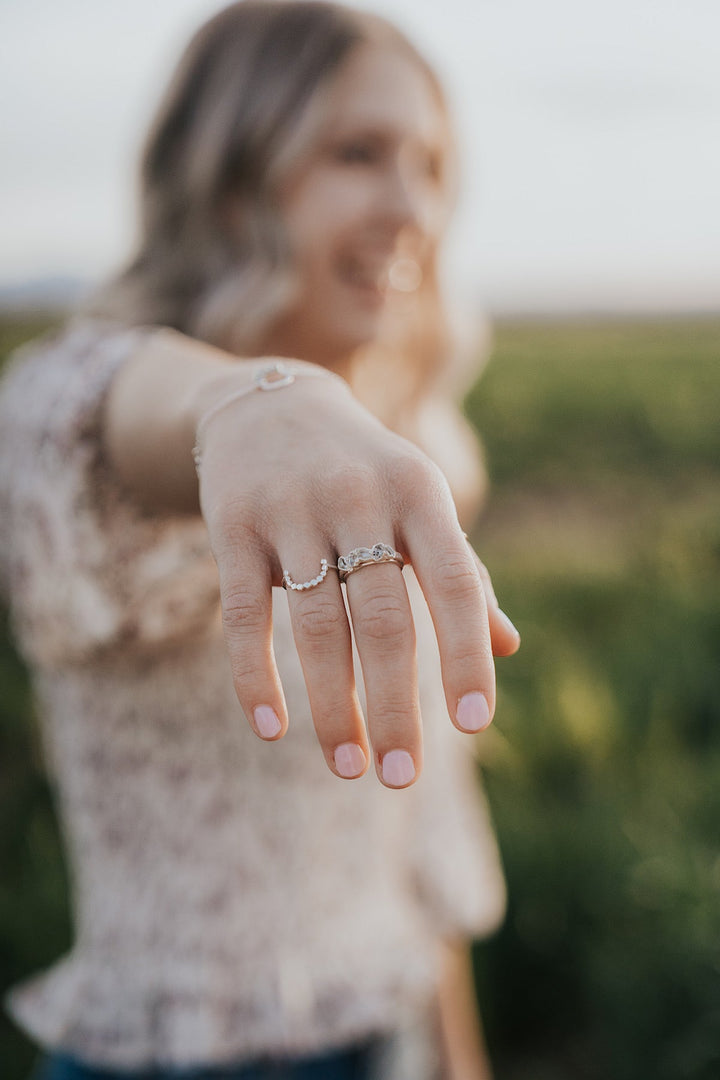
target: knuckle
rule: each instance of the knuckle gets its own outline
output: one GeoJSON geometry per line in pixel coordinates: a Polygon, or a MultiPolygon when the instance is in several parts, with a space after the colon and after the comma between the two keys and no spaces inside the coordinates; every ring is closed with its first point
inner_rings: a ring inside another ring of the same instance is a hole
{"type": "Polygon", "coordinates": [[[266,529],[267,522],[266,506],[256,494],[246,492],[231,498],[227,497],[210,506],[203,506],[203,515],[210,534],[212,546],[216,556],[255,544],[266,529]]]}
{"type": "Polygon", "coordinates": [[[360,604],[353,616],[353,620],[357,633],[375,643],[382,644],[390,649],[409,645],[414,642],[414,633],[408,613],[400,603],[386,596],[381,597],[370,597],[360,604]]]}
{"type": "Polygon", "coordinates": [[[439,562],[436,572],[439,587],[455,603],[467,602],[478,599],[482,592],[478,573],[472,562],[462,556],[449,556],[439,562]]]}
{"type": "Polygon", "coordinates": [[[407,749],[417,761],[417,752],[422,740],[419,714],[412,700],[396,702],[379,697],[373,702],[374,712],[371,723],[372,743],[374,749],[381,752],[400,747],[407,749]]]}
{"type": "Polygon", "coordinates": [[[413,494],[425,493],[429,487],[437,483],[437,476],[440,472],[431,460],[413,448],[409,448],[400,450],[389,463],[386,472],[387,477],[393,488],[403,490],[413,494]]]}
{"type": "Polygon", "coordinates": [[[257,634],[265,630],[267,619],[267,606],[259,596],[246,590],[241,586],[231,586],[223,591],[222,598],[222,604],[223,622],[226,629],[233,632],[246,632],[250,634],[257,634]]]}
{"type": "Polygon", "coordinates": [[[242,523],[250,517],[245,504],[245,499],[236,495],[231,498],[221,498],[205,504],[203,508],[204,516],[208,526],[222,534],[233,531],[242,526],[242,523]]]}
{"type": "Polygon", "coordinates": [[[252,688],[266,685],[265,671],[252,657],[244,652],[238,653],[231,653],[230,662],[233,683],[239,696],[245,699],[252,693],[252,688]]]}
{"type": "Polygon", "coordinates": [[[316,597],[312,599],[308,598],[298,604],[298,609],[294,615],[295,629],[297,634],[303,642],[309,645],[320,644],[326,645],[329,639],[341,631],[346,620],[344,612],[337,603],[316,597]]]}
{"type": "Polygon", "coordinates": [[[489,643],[484,638],[475,642],[468,641],[459,642],[453,650],[452,661],[458,671],[464,672],[471,668],[486,666],[492,670],[492,655],[489,643]]]}
{"type": "Polygon", "coordinates": [[[418,719],[418,714],[411,683],[398,682],[384,685],[377,690],[373,698],[373,704],[375,709],[374,726],[374,738],[391,737],[401,735],[408,744],[414,742],[417,736],[417,731],[414,725],[418,719]]]}
{"type": "Polygon", "coordinates": [[[423,453],[413,447],[398,456],[386,472],[386,482],[395,501],[404,509],[405,513],[418,514],[424,517],[429,513],[451,522],[456,516],[454,504],[448,483],[440,468],[423,453]]]}

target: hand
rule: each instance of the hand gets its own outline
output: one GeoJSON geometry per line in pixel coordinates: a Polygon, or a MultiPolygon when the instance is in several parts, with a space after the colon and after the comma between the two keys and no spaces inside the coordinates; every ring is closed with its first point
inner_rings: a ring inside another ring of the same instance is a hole
{"type": "MultiPolygon", "coordinates": [[[[415,446],[387,429],[354,399],[338,377],[300,377],[289,387],[268,394],[256,390],[216,413],[203,431],[200,502],[219,569],[224,628],[237,696],[256,733],[264,739],[280,739],[288,727],[287,710],[272,650],[271,587],[281,585],[284,568],[300,583],[318,575],[321,557],[336,564],[337,555],[379,541],[393,545],[413,567],[431,611],[439,645],[445,693],[451,719],[460,730],[478,731],[490,723],[496,702],[492,653],[507,655],[519,647],[517,632],[499,611],[487,573],[461,532],[449,487],[438,468],[415,446]]],[[[402,573],[397,564],[387,563],[355,571],[347,580],[347,598],[366,688],[369,732],[377,774],[388,787],[406,787],[416,779],[422,767],[422,742],[418,700],[413,619],[402,573]]],[[[362,776],[370,762],[365,726],[354,683],[350,626],[337,573],[332,569],[318,587],[288,593],[293,634],[305,677],[316,731],[329,768],[341,777],[362,776]]]]}

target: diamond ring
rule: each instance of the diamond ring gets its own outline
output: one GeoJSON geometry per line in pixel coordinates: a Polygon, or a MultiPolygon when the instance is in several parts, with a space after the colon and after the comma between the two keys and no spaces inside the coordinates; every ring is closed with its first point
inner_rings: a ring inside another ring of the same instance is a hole
{"type": "Polygon", "coordinates": [[[360,547],[352,550],[349,554],[338,557],[337,568],[341,582],[345,582],[350,574],[363,567],[381,563],[394,562],[402,568],[404,564],[403,556],[389,545],[378,542],[372,548],[360,547]]]}
{"type": "Polygon", "coordinates": [[[291,577],[289,571],[285,570],[283,571],[282,585],[286,590],[301,591],[309,589],[318,585],[326,578],[329,567],[328,560],[324,558],[321,561],[321,569],[319,574],[314,578],[308,581],[301,583],[295,583],[291,577]]]}

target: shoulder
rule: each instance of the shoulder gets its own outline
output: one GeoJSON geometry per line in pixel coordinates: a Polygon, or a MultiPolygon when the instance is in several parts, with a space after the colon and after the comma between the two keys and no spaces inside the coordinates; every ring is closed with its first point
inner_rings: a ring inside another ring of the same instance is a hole
{"type": "Polygon", "coordinates": [[[77,479],[90,475],[87,468],[98,456],[100,421],[106,391],[115,370],[135,347],[138,330],[116,323],[91,319],[73,319],[61,327],[16,349],[10,357],[0,380],[0,516],[19,500],[24,501],[43,490],[48,498],[61,477],[66,486],[72,473],[77,479]]]}
{"type": "Polygon", "coordinates": [[[148,328],[131,327],[114,321],[76,316],[60,327],[22,345],[9,356],[0,379],[0,428],[5,438],[34,430],[60,427],[71,418],[82,414],[97,400],[116,367],[125,358],[148,328]]]}

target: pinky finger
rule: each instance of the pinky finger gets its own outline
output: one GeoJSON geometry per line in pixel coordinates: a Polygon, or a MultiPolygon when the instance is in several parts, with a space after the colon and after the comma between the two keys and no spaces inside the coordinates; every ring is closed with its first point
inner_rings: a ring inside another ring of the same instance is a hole
{"type": "Polygon", "coordinates": [[[489,572],[484,564],[475,551],[468,537],[464,534],[471,548],[486,597],[488,608],[488,620],[491,638],[492,651],[494,656],[508,656],[513,654],[519,649],[521,641],[519,632],[506,614],[500,609],[489,572]]]}

